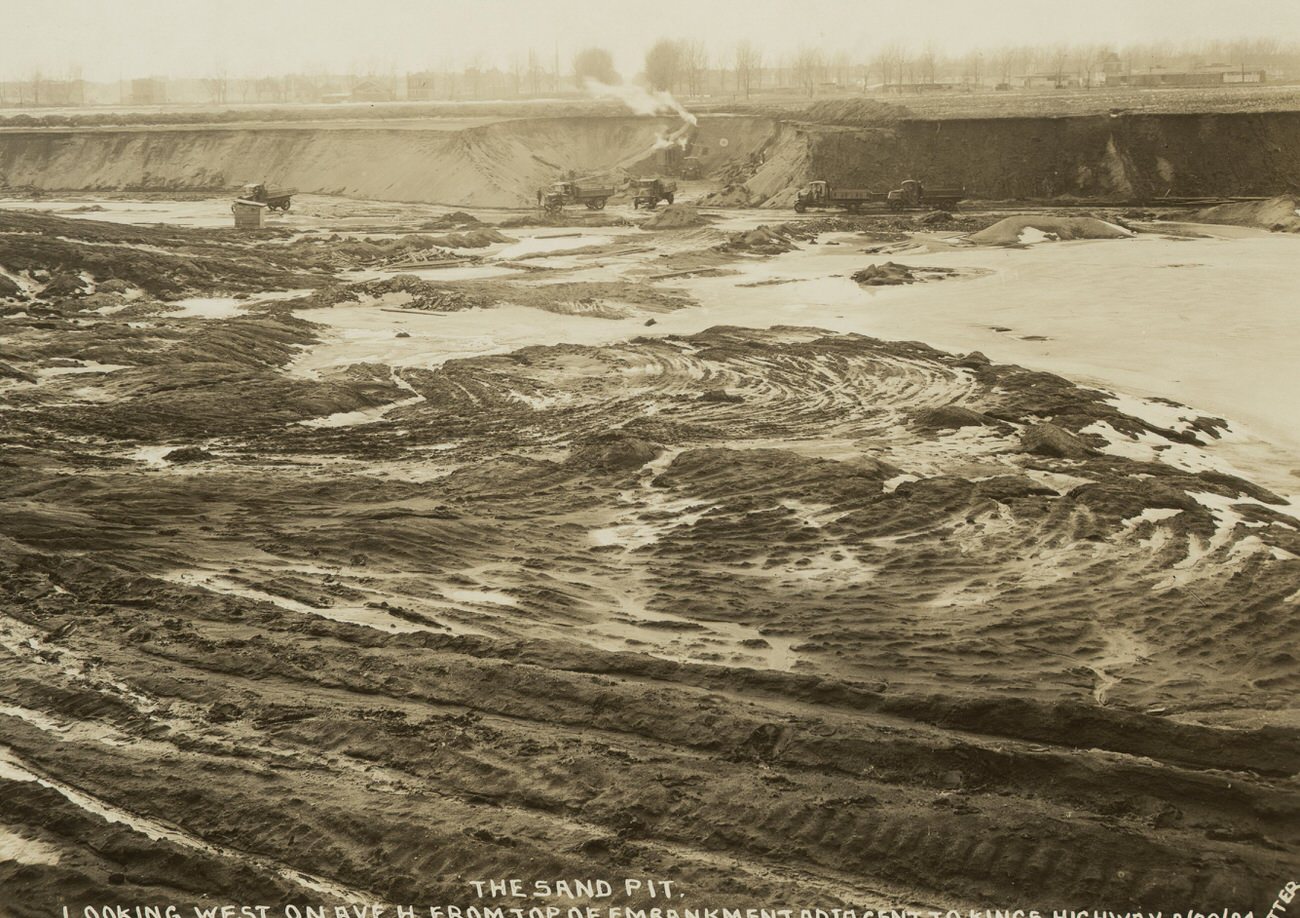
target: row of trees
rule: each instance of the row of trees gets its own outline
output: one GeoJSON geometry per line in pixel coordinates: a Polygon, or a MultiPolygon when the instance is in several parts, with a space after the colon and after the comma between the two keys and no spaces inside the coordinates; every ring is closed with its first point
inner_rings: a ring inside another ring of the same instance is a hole
{"type": "MultiPolygon", "coordinates": [[[[1269,71],[1300,79],[1300,43],[1264,38],[1207,42],[1194,45],[1158,43],[1113,48],[1101,45],[1007,46],[947,54],[933,44],[889,43],[864,56],[810,45],[776,56],[743,39],[723,48],[698,39],[660,39],[646,51],[637,79],[653,88],[684,96],[723,95],[747,98],[760,91],[797,91],[811,96],[825,90],[856,91],[900,89],[938,83],[982,87],[1013,83],[1031,74],[1039,83],[1090,86],[1103,74],[1141,73],[1161,68],[1176,70],[1213,64],[1269,71]]],[[[522,98],[580,92],[585,78],[613,84],[622,81],[608,50],[588,47],[572,57],[564,74],[557,48],[547,53],[532,49],[511,54],[505,67],[495,66],[482,54],[473,54],[453,65],[400,75],[393,66],[380,73],[360,67],[351,75],[301,74],[245,79],[231,78],[218,66],[204,79],[167,81],[166,101],[221,104],[240,102],[303,102],[377,85],[395,99],[448,100],[522,98]]],[[[0,105],[44,106],[129,101],[131,80],[110,84],[89,84],[76,69],[54,74],[36,70],[24,78],[0,82],[0,105]]]]}
{"type": "MultiPolygon", "coordinates": [[[[1089,86],[1104,72],[1139,72],[1160,69],[1178,70],[1213,64],[1271,70],[1300,76],[1300,44],[1263,38],[1207,42],[1194,45],[1159,43],[1114,47],[1096,44],[1060,44],[1049,46],[1010,46],[971,50],[959,55],[945,54],[930,42],[914,47],[896,42],[880,47],[870,56],[856,58],[847,51],[829,51],[816,46],[804,46],[792,54],[765,60],[763,52],[745,39],[726,49],[712,50],[701,40],[660,39],[645,53],[643,77],[652,88],[690,95],[716,91],[748,97],[758,88],[796,88],[812,96],[823,86],[870,88],[945,83],[975,86],[1006,84],[1031,75],[1063,86],[1067,81],[1089,86]]],[[[597,60],[607,74],[614,71],[611,56],[601,49],[586,49],[575,58],[574,71],[581,76],[597,60]]]]}

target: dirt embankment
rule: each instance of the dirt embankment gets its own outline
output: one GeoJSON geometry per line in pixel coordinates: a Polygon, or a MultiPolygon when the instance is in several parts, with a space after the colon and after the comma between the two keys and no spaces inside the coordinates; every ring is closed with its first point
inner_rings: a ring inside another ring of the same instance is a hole
{"type": "MultiPolygon", "coordinates": [[[[834,124],[721,115],[702,118],[694,139],[706,175],[726,188],[716,203],[789,206],[795,189],[811,179],[884,189],[915,177],[932,186],[961,186],[970,197],[985,199],[1079,197],[1152,200],[1167,196],[1274,194],[1300,185],[1300,112],[922,120],[889,114],[873,124],[844,124],[844,112],[813,109],[834,124]]],[[[514,208],[534,203],[537,188],[569,172],[616,177],[657,171],[653,145],[672,121],[633,117],[575,117],[516,120],[453,130],[411,128],[240,127],[0,131],[0,189],[85,190],[215,190],[257,179],[310,191],[362,198],[514,208]]]]}
{"type": "MultiPolygon", "coordinates": [[[[515,207],[533,205],[537,189],[571,171],[583,175],[644,171],[658,137],[677,123],[666,119],[626,117],[577,117],[515,120],[457,130],[368,127],[137,128],[113,130],[0,131],[0,189],[79,190],[221,190],[255,179],[304,191],[361,198],[490,207],[515,207]]],[[[746,156],[773,128],[768,119],[722,117],[704,120],[696,135],[707,169],[717,168],[733,158],[746,156]]]]}
{"type": "Polygon", "coordinates": [[[969,197],[983,199],[1105,198],[1119,200],[1155,200],[1166,196],[1267,195],[1300,187],[1300,111],[1246,114],[1158,114],[1045,118],[1012,118],[885,121],[871,128],[790,123],[784,126],[761,167],[743,182],[749,203],[790,206],[793,188],[810,178],[826,179],[838,185],[887,189],[910,177],[934,187],[963,187],[969,197]]]}

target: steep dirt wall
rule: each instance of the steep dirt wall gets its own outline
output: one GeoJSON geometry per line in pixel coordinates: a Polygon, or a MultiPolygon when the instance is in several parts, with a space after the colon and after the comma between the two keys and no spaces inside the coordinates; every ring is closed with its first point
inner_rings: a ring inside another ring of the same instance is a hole
{"type": "Polygon", "coordinates": [[[656,119],[595,117],[509,121],[464,130],[284,128],[230,129],[142,129],[111,131],[21,131],[0,133],[0,187],[54,190],[210,190],[232,188],[246,181],[261,180],[306,191],[377,199],[488,206],[515,206],[532,202],[536,188],[570,169],[583,173],[613,168],[643,158],[668,123],[656,119]]]}
{"type": "Polygon", "coordinates": [[[1233,195],[1268,195],[1300,187],[1300,112],[1250,114],[1146,115],[910,121],[872,130],[804,128],[811,173],[841,184],[892,187],[905,178],[916,177],[932,185],[961,185],[973,196],[983,198],[1111,197],[1143,201],[1164,196],[1233,195]]]}
{"type": "MultiPolygon", "coordinates": [[[[761,150],[765,162],[746,184],[752,201],[788,207],[796,187],[820,177],[839,184],[887,188],[913,176],[933,186],[961,184],[975,198],[1101,197],[1134,200],[1201,195],[1269,195],[1300,188],[1300,117],[1300,113],[1151,115],[903,121],[872,129],[793,124],[746,116],[702,117],[696,136],[708,173],[725,176],[728,167],[761,150]]],[[[59,190],[218,190],[258,179],[304,191],[366,198],[494,207],[532,204],[536,189],[571,169],[581,174],[644,170],[658,136],[680,125],[675,120],[626,117],[580,117],[506,121],[460,130],[393,128],[232,128],[0,131],[0,188],[59,190]]]]}

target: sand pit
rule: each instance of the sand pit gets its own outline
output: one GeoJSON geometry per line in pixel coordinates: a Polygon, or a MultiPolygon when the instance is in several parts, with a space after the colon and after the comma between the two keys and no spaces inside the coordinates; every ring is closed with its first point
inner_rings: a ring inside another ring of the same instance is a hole
{"type": "Polygon", "coordinates": [[[1130,307],[1153,287],[1194,283],[1208,298],[1277,283],[1248,253],[1277,257],[1294,237],[994,249],[946,244],[907,254],[906,273],[990,271],[988,277],[865,289],[850,276],[867,263],[860,234],[746,226],[728,251],[716,230],[631,235],[644,247],[542,231],[516,234],[538,269],[457,281],[381,271],[388,259],[469,224],[419,230],[427,215],[367,235],[272,233],[252,246],[224,231],[129,227],[27,214],[3,216],[23,265],[5,268],[24,299],[3,306],[0,374],[0,853],[0,887],[52,915],[70,888],[95,901],[162,901],[190,876],[213,901],[455,902],[467,875],[689,875],[693,892],[722,908],[783,901],[974,908],[1048,888],[1067,902],[1140,900],[1149,909],[1270,897],[1300,844],[1291,776],[1300,747],[1294,719],[1296,638],[1285,614],[1300,593],[1300,526],[1285,495],[1225,467],[1216,449],[1232,424],[1184,406],[1133,399],[1001,358],[984,289],[1000,287],[1000,318],[1063,336],[1117,320],[1079,307],[1064,323],[1024,305],[1051,296],[1130,307]],[[869,322],[894,323],[921,338],[979,329],[981,353],[851,333],[869,322]],[[1151,271],[1189,245],[1204,273],[1151,271]],[[688,277],[691,258],[731,276],[688,277]]]}

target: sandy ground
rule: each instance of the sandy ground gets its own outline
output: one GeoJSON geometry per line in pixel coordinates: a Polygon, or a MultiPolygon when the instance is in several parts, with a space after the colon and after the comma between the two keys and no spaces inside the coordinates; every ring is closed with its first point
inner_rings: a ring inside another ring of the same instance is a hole
{"type": "Polygon", "coordinates": [[[784,231],[790,251],[761,257],[728,240],[758,215],[658,234],[623,225],[620,208],[564,226],[500,225],[505,240],[471,250],[440,249],[424,225],[447,211],[317,199],[257,243],[204,225],[213,202],[106,202],[94,221],[0,210],[4,276],[18,292],[0,306],[0,549],[0,882],[15,916],[47,916],[67,902],[463,903],[465,876],[674,876],[689,892],[687,906],[931,908],[1132,903],[1171,910],[1191,901],[1265,910],[1300,851],[1294,609],[1300,597],[1300,524],[1288,499],[1289,415],[1286,332],[1294,239],[1246,233],[964,248],[942,233],[784,231]],[[882,260],[955,270],[900,287],[862,287],[849,275],[882,260]],[[453,269],[402,267],[423,262],[461,258],[453,269]]]}

